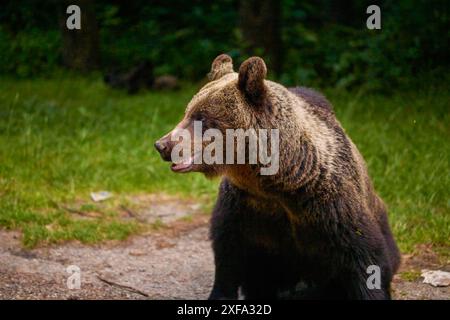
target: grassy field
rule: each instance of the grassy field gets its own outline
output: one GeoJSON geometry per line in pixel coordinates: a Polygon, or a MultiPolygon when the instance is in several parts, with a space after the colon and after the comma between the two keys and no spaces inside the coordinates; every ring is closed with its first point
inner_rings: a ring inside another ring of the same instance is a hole
{"type": "MultiPolygon", "coordinates": [[[[144,93],[132,96],[106,88],[99,80],[67,77],[59,80],[0,80],[0,226],[22,230],[24,244],[31,247],[39,243],[76,239],[87,243],[107,239],[121,239],[144,228],[139,223],[125,221],[118,216],[114,205],[127,200],[127,196],[138,193],[162,192],[214,199],[218,181],[209,181],[199,174],[177,175],[171,173],[168,164],[161,161],[153,146],[155,140],[173,127],[182,116],[185,106],[197,89],[193,86],[174,93],[144,93]],[[110,207],[102,210],[102,215],[94,219],[76,219],[60,206],[84,199],[89,207],[89,192],[99,190],[111,190],[116,196],[110,207]]],[[[445,250],[450,247],[450,198],[449,155],[449,93],[444,89],[432,88],[427,90],[401,93],[388,97],[375,95],[369,96],[357,92],[352,94],[329,90],[328,98],[334,104],[338,117],[366,159],[375,186],[389,207],[391,223],[402,250],[411,251],[416,243],[428,243],[445,250]]]]}

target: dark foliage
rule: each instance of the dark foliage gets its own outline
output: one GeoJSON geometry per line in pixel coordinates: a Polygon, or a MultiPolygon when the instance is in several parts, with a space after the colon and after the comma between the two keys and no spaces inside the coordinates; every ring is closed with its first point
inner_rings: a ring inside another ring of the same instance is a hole
{"type": "MultiPolygon", "coordinates": [[[[364,0],[340,1],[323,0],[308,2],[289,0],[283,1],[280,10],[272,12],[279,16],[273,28],[280,28],[281,40],[275,37],[265,45],[266,37],[250,36],[256,34],[245,29],[249,25],[258,26],[258,22],[244,24],[244,15],[250,11],[238,0],[205,1],[162,0],[149,1],[137,0],[129,2],[98,0],[94,3],[96,23],[99,29],[99,68],[105,71],[113,67],[130,68],[145,60],[150,60],[155,67],[155,75],[172,74],[184,79],[195,80],[201,79],[208,71],[205,67],[212,58],[223,52],[229,53],[238,64],[252,54],[278,58],[269,74],[288,85],[336,86],[346,88],[361,86],[374,90],[385,90],[402,83],[407,83],[425,73],[433,80],[440,81],[448,69],[448,6],[445,0],[417,0],[381,1],[382,30],[367,30],[366,25],[366,8],[373,2],[364,0]],[[260,38],[265,48],[258,48],[258,42],[250,41],[254,38],[260,38]],[[273,71],[275,67],[280,70],[275,76],[273,71]]],[[[57,21],[64,7],[59,1],[5,0],[0,11],[0,73],[25,77],[50,74],[65,64],[64,35],[57,21]]]]}

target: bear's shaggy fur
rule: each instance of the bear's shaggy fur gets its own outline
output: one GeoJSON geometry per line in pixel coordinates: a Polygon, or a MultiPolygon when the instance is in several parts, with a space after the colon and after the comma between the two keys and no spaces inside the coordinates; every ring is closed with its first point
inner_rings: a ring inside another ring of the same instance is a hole
{"type": "MultiPolygon", "coordinates": [[[[214,284],[210,299],[236,299],[240,290],[246,299],[273,298],[336,299],[390,299],[390,282],[400,263],[399,252],[389,227],[385,206],[374,190],[362,157],[335,117],[332,107],[325,97],[308,88],[287,88],[265,79],[267,71],[264,61],[257,57],[250,58],[241,65],[238,73],[234,73],[231,58],[225,54],[214,59],[209,77],[211,81],[198,92],[188,105],[184,119],[176,128],[191,128],[193,120],[201,120],[205,126],[224,130],[228,128],[278,128],[280,132],[279,172],[274,175],[263,176],[259,174],[260,165],[192,165],[188,170],[202,172],[209,176],[223,176],[211,223],[211,236],[216,268],[214,284]],[[368,269],[373,264],[380,269],[381,288],[371,288],[367,285],[368,269]]],[[[170,133],[157,142],[157,148],[167,161],[172,147],[170,133]]]]}

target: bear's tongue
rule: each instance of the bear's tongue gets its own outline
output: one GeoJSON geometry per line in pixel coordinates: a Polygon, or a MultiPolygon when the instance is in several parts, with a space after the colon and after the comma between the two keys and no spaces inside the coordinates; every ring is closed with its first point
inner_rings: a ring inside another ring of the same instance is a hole
{"type": "Polygon", "coordinates": [[[175,172],[188,172],[191,167],[193,163],[193,157],[191,157],[185,161],[181,163],[173,163],[171,167],[171,170],[175,172]]]}

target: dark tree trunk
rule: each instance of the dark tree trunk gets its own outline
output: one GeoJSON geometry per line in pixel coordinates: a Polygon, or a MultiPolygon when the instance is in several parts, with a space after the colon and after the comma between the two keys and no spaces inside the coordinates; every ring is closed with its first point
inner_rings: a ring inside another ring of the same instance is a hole
{"type": "Polygon", "coordinates": [[[60,15],[59,21],[62,34],[63,45],[62,52],[64,65],[69,68],[85,72],[95,69],[99,66],[99,36],[98,27],[95,15],[94,1],[86,0],[72,0],[62,2],[59,9],[60,15]],[[72,4],[74,4],[79,6],[81,10],[81,29],[69,30],[66,26],[66,21],[69,16],[66,12],[67,7],[72,4]]]}
{"type": "Polygon", "coordinates": [[[282,69],[282,59],[283,53],[281,35],[281,1],[275,0],[241,0],[239,10],[240,22],[240,26],[245,43],[244,44],[246,53],[250,55],[263,55],[268,65],[270,70],[274,71],[277,75],[281,73],[282,69]]]}
{"type": "Polygon", "coordinates": [[[331,1],[326,3],[323,7],[322,14],[326,14],[321,19],[330,23],[346,25],[357,25],[361,23],[360,21],[361,13],[364,15],[365,13],[365,8],[361,8],[361,10],[357,10],[354,1],[350,0],[343,0],[339,1],[331,1]]]}

